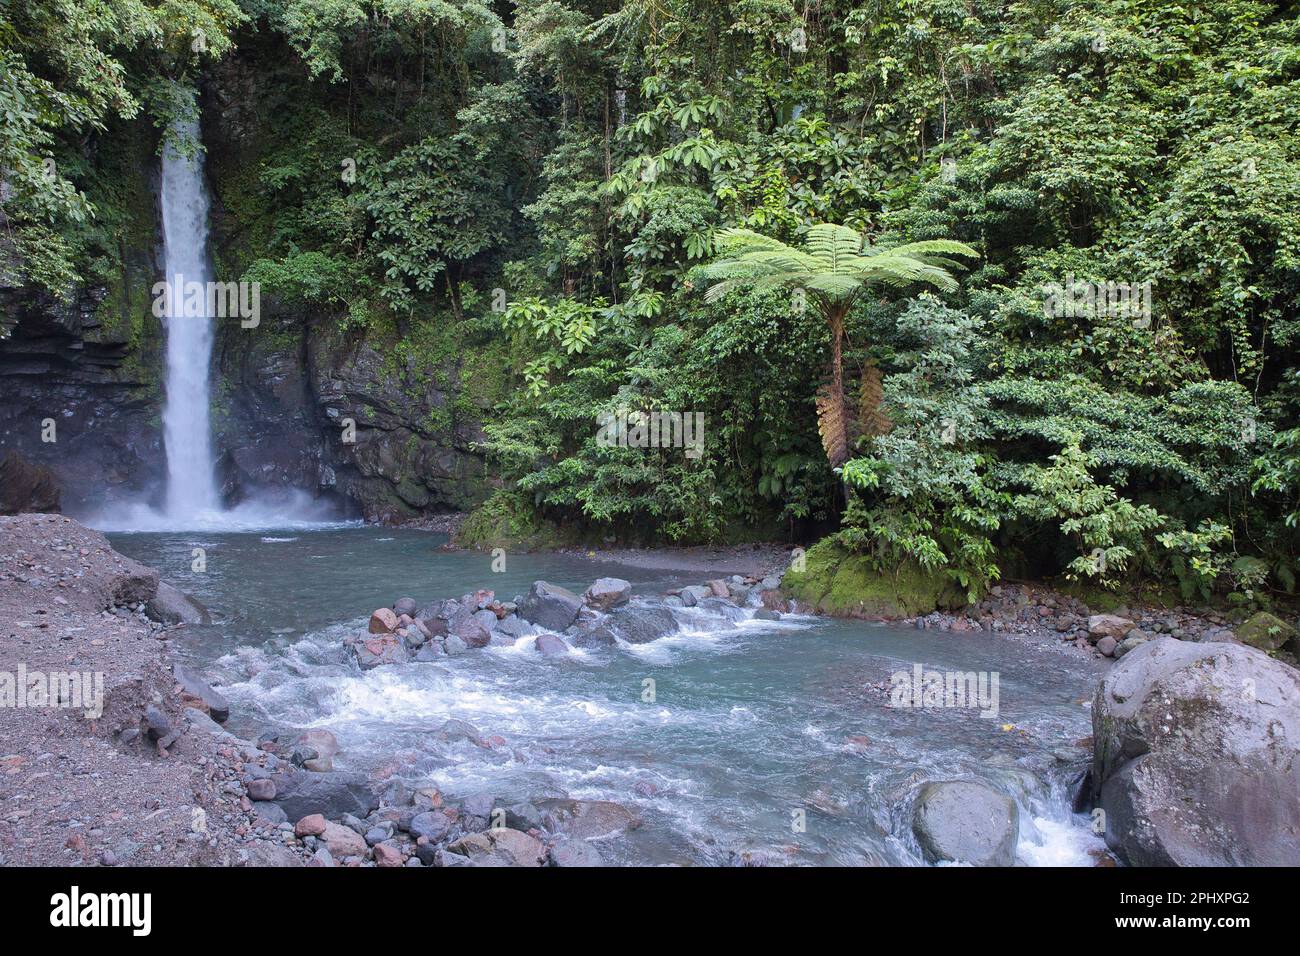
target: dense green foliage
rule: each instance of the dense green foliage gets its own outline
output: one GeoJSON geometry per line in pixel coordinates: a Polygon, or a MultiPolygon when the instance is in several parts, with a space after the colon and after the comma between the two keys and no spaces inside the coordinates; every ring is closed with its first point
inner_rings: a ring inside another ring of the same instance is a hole
{"type": "Polygon", "coordinates": [[[832,0],[811,6],[783,0],[238,0],[114,0],[93,4],[6,2],[0,58],[6,230],[29,279],[60,290],[96,259],[92,180],[114,145],[109,120],[129,118],[171,79],[196,80],[204,91],[238,89],[243,116],[257,118],[237,161],[218,171],[218,201],[237,225],[223,268],[257,278],[281,300],[334,314],[342,333],[402,344],[430,325],[466,328],[466,349],[479,349],[485,323],[510,360],[513,390],[492,415],[485,446],[511,501],[494,507],[596,534],[693,540],[837,531],[839,542],[882,569],[907,560],[974,593],[1004,573],[1064,573],[1102,583],[1137,572],[1173,576],[1189,598],[1230,590],[1247,602],[1294,587],[1300,536],[1300,364],[1296,361],[1300,263],[1300,22],[1291,4],[1227,0],[1185,5],[1161,0],[832,0]],[[737,288],[711,302],[703,294],[732,229],[799,249],[817,224],[843,225],[877,248],[952,239],[977,251],[959,285],[873,284],[832,324],[812,285],[737,288]],[[601,422],[630,410],[704,414],[703,453],[600,441],[601,422]],[[843,462],[821,450],[816,395],[838,379],[847,410],[874,423],[854,431],[843,462]],[[1099,284],[1102,298],[1076,304],[1071,283],[1099,284]],[[202,52],[178,42],[198,28],[209,32],[202,52]]]}

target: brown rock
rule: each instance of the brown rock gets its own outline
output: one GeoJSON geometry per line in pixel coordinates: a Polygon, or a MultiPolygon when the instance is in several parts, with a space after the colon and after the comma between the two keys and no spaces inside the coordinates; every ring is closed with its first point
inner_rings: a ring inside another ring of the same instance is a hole
{"type": "Polygon", "coordinates": [[[377,866],[382,867],[401,867],[403,863],[402,855],[395,845],[387,842],[380,842],[373,847],[374,858],[377,866]]]}
{"type": "Polygon", "coordinates": [[[354,856],[364,856],[368,848],[364,838],[350,827],[328,821],[320,838],[324,841],[332,856],[339,860],[354,856]]]}
{"type": "Polygon", "coordinates": [[[312,814],[302,818],[295,825],[294,832],[297,837],[314,836],[319,836],[324,833],[328,824],[323,815],[319,814],[312,814]]]}
{"type": "Polygon", "coordinates": [[[1135,626],[1133,621],[1127,618],[1112,614],[1098,614],[1088,617],[1088,625],[1089,639],[1095,642],[1104,637],[1112,637],[1117,641],[1122,640],[1129,630],[1135,626]]]}
{"type": "Polygon", "coordinates": [[[390,634],[396,631],[399,625],[397,616],[390,608],[379,608],[372,613],[369,624],[369,632],[373,634],[390,634]]]}

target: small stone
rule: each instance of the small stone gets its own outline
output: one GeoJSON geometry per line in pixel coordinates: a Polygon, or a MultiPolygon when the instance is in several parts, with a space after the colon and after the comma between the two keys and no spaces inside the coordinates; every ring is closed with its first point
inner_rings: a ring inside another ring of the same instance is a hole
{"type": "Polygon", "coordinates": [[[257,801],[267,801],[274,800],[277,794],[277,787],[272,779],[254,779],[247,782],[247,791],[249,799],[257,801]]]}
{"type": "Polygon", "coordinates": [[[398,867],[403,866],[402,855],[398,848],[390,843],[378,843],[373,848],[374,859],[378,867],[398,867]]]}

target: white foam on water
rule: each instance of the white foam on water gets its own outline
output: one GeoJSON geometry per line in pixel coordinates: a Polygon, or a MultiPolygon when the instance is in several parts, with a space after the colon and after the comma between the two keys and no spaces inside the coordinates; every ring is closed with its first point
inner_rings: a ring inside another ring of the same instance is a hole
{"type": "Polygon", "coordinates": [[[360,520],[338,520],[331,506],[314,500],[303,492],[296,491],[278,496],[276,501],[248,501],[227,510],[206,509],[180,515],[159,510],[138,502],[115,507],[105,512],[83,517],[83,523],[97,530],[116,533],[184,532],[250,532],[328,530],[364,526],[360,520]]]}
{"type": "Polygon", "coordinates": [[[1106,846],[1103,838],[1093,832],[1082,820],[1061,821],[1035,816],[1033,823],[1042,842],[1038,843],[1028,840],[1021,840],[1017,847],[1018,856],[1032,867],[1094,867],[1097,861],[1088,851],[1105,851],[1106,846]]]}

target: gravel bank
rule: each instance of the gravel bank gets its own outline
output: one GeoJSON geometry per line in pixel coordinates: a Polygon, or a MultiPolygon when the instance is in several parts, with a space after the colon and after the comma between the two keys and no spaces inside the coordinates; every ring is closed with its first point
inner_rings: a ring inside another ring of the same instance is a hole
{"type": "Polygon", "coordinates": [[[249,753],[192,706],[203,704],[182,694],[170,669],[168,640],[183,639],[183,628],[169,628],[148,619],[144,609],[158,588],[158,573],[113,551],[104,536],[60,515],[31,514],[0,518],[0,782],[0,865],[237,865],[250,861],[291,863],[292,852],[275,845],[280,833],[254,816],[240,779],[258,755],[249,753]],[[47,687],[72,702],[53,674],[96,675],[74,709],[43,696],[47,687]]]}

